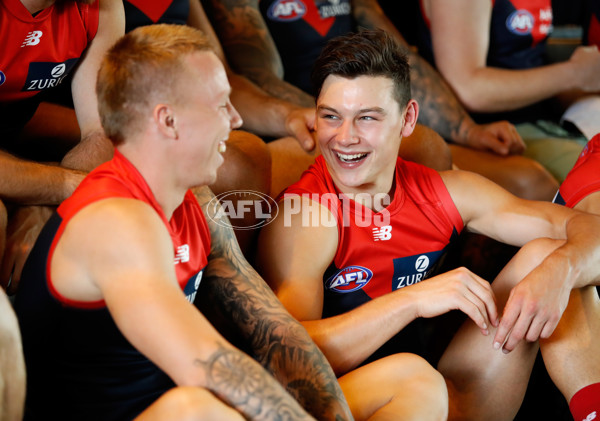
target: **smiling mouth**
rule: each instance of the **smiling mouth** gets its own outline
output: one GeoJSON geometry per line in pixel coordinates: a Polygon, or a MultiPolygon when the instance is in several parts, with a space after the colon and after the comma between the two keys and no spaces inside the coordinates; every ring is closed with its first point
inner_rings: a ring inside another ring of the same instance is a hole
{"type": "Polygon", "coordinates": [[[224,141],[220,141],[218,145],[218,151],[219,153],[223,153],[225,152],[227,147],[225,142],[224,141]]]}
{"type": "Polygon", "coordinates": [[[358,162],[365,158],[368,154],[367,153],[347,154],[341,154],[343,153],[336,152],[336,154],[339,160],[345,163],[353,163],[358,162]]]}

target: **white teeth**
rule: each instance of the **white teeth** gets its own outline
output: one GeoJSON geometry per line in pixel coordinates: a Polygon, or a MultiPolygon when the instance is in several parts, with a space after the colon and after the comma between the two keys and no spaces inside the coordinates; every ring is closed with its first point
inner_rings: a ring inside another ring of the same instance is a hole
{"type": "Polygon", "coordinates": [[[358,160],[363,158],[368,155],[366,153],[350,154],[343,154],[338,152],[337,154],[340,160],[344,162],[350,162],[358,160]]]}
{"type": "Polygon", "coordinates": [[[218,152],[220,153],[224,153],[226,150],[226,145],[224,141],[220,141],[218,147],[218,152]]]}

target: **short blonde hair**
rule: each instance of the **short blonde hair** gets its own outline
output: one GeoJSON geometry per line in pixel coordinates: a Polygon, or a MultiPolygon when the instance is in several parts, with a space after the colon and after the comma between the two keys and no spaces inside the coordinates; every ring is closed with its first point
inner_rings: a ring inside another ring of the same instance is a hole
{"type": "Polygon", "coordinates": [[[104,57],[98,75],[96,86],[99,113],[105,133],[116,145],[123,142],[128,132],[141,129],[146,114],[156,103],[163,102],[169,103],[176,102],[180,91],[178,83],[185,71],[184,57],[195,52],[214,50],[203,33],[193,28],[183,25],[158,24],[140,27],[130,32],[117,41],[104,57]]]}

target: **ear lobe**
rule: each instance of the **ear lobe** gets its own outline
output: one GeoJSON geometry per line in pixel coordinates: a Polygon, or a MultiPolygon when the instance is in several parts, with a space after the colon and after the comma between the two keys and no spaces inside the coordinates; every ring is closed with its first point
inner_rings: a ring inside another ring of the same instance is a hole
{"type": "Polygon", "coordinates": [[[417,122],[419,109],[418,104],[415,100],[411,99],[408,103],[405,109],[404,116],[405,122],[402,131],[402,136],[405,137],[409,136],[414,130],[416,126],[417,122]]]}

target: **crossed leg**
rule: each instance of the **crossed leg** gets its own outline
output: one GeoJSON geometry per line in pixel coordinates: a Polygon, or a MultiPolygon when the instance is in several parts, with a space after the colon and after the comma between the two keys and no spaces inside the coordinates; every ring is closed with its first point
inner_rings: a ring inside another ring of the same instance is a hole
{"type": "MultiPolygon", "coordinates": [[[[467,320],[451,342],[441,359],[438,368],[445,378],[448,385],[450,405],[449,420],[512,420],[518,411],[524,396],[539,344],[522,342],[509,355],[493,349],[494,328],[488,336],[483,336],[473,322],[467,320]]],[[[569,303],[556,330],[550,338],[541,341],[542,354],[548,371],[566,399],[570,399],[576,391],[589,384],[600,381],[600,356],[597,351],[600,344],[600,305],[593,286],[572,291],[569,303]]],[[[539,239],[529,243],[522,248],[500,273],[492,285],[497,301],[499,312],[503,309],[511,289],[549,254],[561,245],[561,240],[539,239]]]]}

